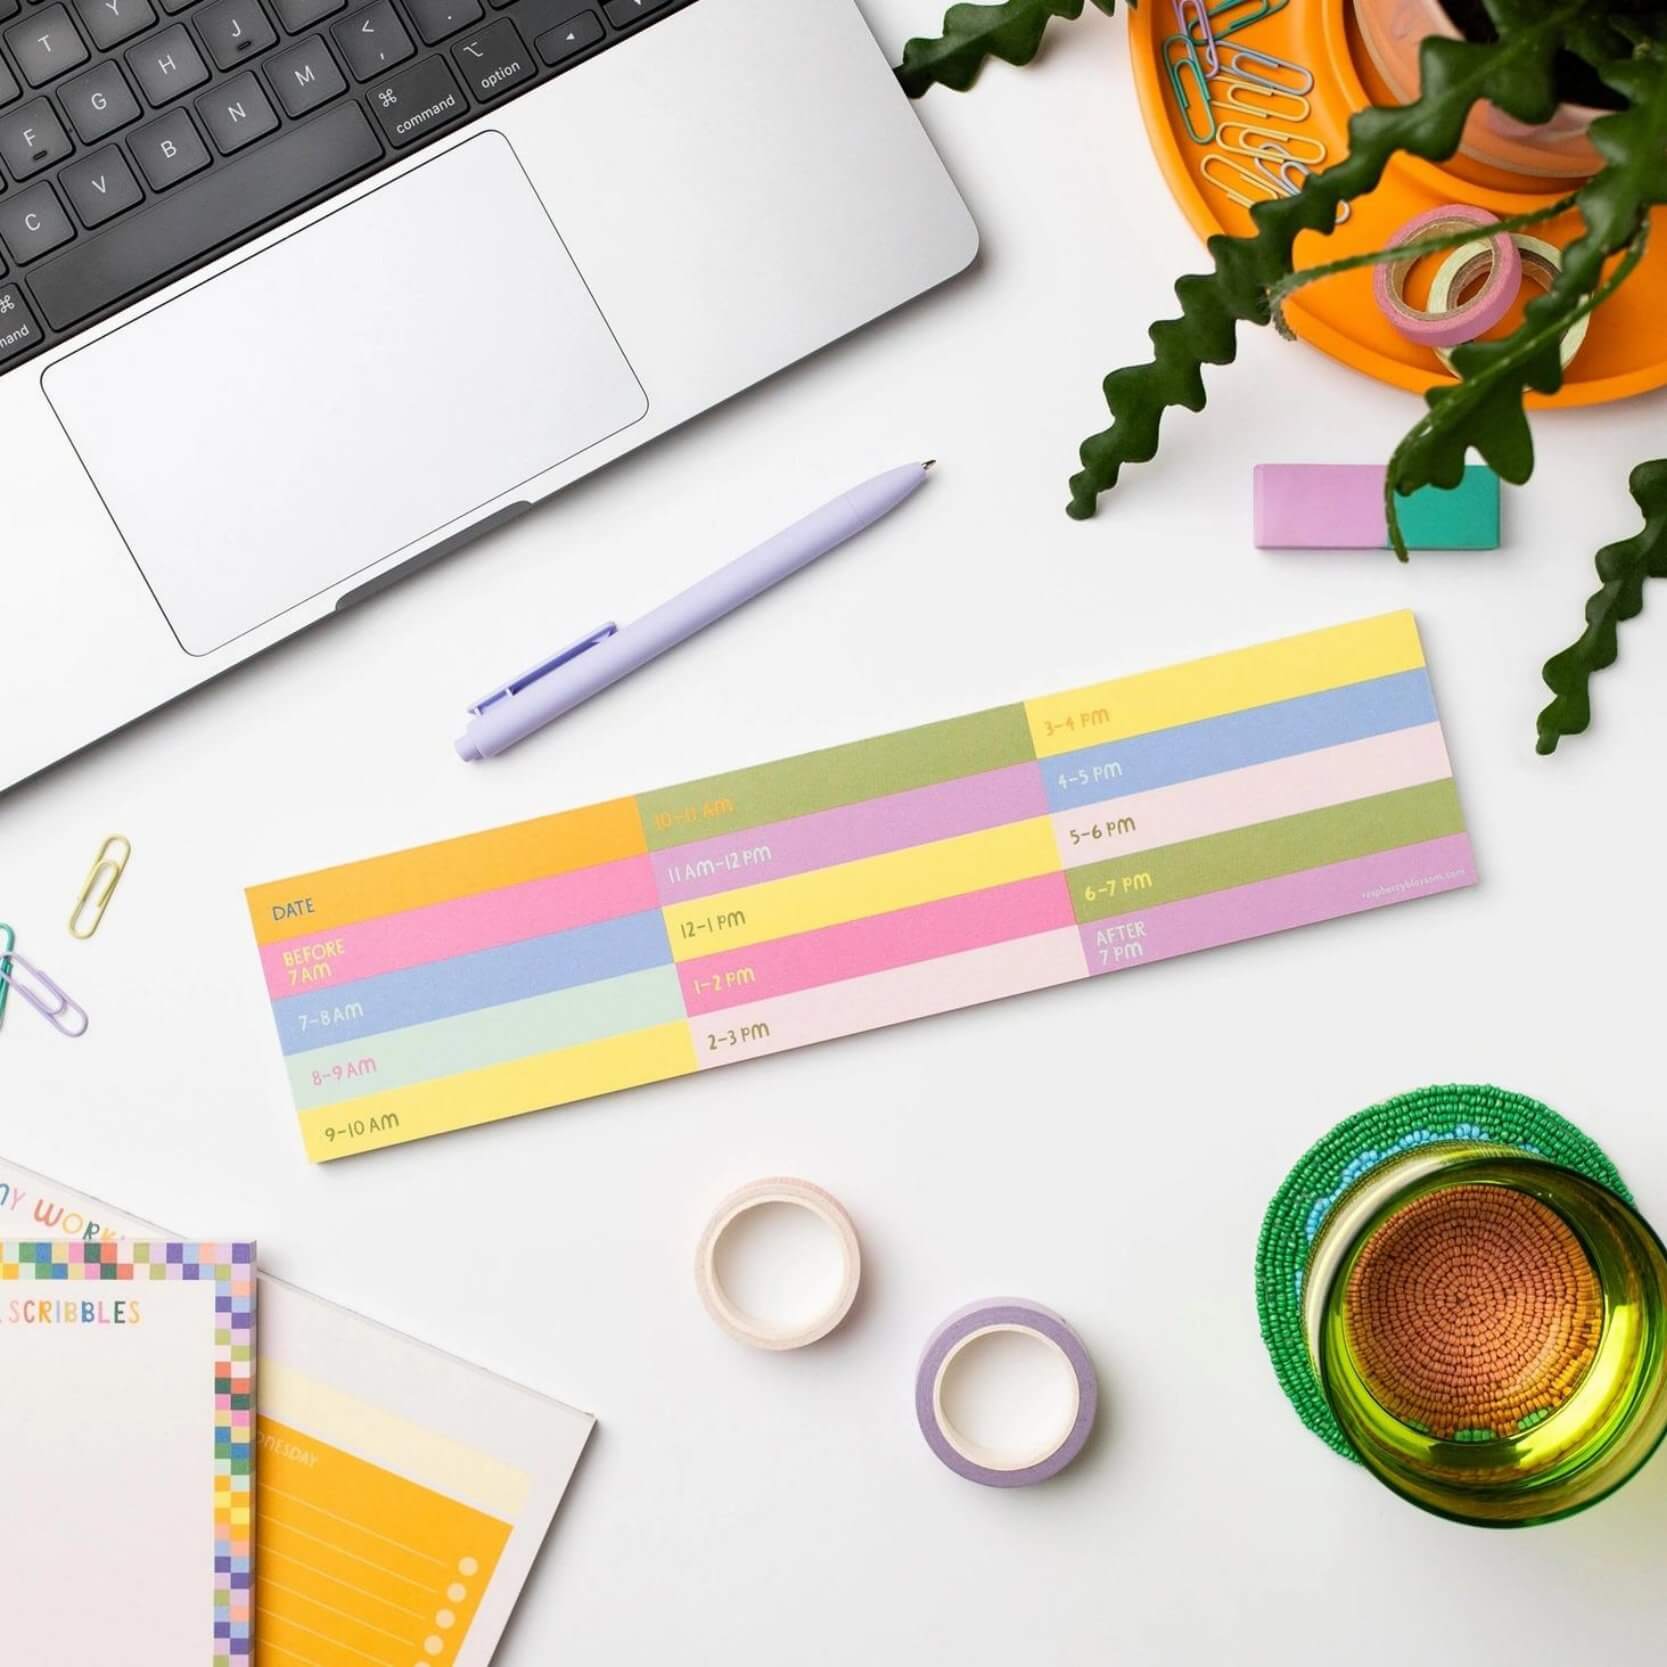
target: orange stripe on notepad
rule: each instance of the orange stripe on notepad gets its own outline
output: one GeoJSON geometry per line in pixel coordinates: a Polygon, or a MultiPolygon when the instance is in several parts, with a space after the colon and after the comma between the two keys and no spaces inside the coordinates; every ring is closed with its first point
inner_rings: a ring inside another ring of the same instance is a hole
{"type": "Polygon", "coordinates": [[[249,888],[246,894],[257,941],[265,944],[647,853],[637,800],[625,798],[249,888]]]}

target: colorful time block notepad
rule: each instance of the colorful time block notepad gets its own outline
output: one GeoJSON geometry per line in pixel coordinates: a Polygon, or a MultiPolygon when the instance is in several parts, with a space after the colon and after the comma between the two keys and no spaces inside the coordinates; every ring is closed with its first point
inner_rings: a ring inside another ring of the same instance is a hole
{"type": "Polygon", "coordinates": [[[307,1153],[319,1161],[613,1091],[1472,884],[1474,866],[1416,626],[1404,611],[252,888],[247,898],[307,1153]]]}
{"type": "Polygon", "coordinates": [[[179,1667],[250,1667],[251,1653],[255,1289],[254,1246],[156,1240],[96,1241],[0,1238],[0,1404],[10,1533],[0,1578],[0,1660],[11,1663],[156,1661],[179,1667]]]}

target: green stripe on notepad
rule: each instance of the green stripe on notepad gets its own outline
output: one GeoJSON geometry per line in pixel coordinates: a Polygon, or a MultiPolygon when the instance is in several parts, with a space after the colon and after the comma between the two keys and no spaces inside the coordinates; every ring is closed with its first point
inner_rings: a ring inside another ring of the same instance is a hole
{"type": "Polygon", "coordinates": [[[1013,704],[959,718],[946,720],[706,778],[638,796],[648,848],[654,852],[687,843],[1033,761],[1035,756],[1024,705],[1013,704]]]}
{"type": "Polygon", "coordinates": [[[1446,779],[1177,843],[1155,850],[1078,868],[1069,873],[1072,901],[1079,924],[1355,859],[1462,832],[1464,826],[1453,779],[1446,779]]]}

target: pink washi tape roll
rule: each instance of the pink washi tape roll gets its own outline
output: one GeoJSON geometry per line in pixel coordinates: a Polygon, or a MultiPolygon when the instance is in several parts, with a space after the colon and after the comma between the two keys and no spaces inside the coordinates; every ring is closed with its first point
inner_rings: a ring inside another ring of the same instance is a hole
{"type": "MultiPolygon", "coordinates": [[[[1405,282],[1420,256],[1378,264],[1373,273],[1373,292],[1378,305],[1400,334],[1413,342],[1432,348],[1451,348],[1478,337],[1504,316],[1521,287],[1522,265],[1519,249],[1508,233],[1500,233],[1487,241],[1494,261],[1488,279],[1470,299],[1452,310],[1425,311],[1408,304],[1404,294],[1405,282]]],[[[1389,247],[1498,224],[1496,215],[1474,205],[1454,204],[1431,209],[1406,222],[1391,236],[1389,247]]]]}

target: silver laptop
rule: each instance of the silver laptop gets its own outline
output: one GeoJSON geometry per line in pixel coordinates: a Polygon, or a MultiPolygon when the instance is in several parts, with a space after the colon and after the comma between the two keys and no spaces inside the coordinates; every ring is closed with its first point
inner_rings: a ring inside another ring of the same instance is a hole
{"type": "Polygon", "coordinates": [[[977,231],[850,0],[0,0],[0,634],[11,717],[0,728],[0,789],[516,515],[572,481],[952,275],[973,259],[977,231]]]}

